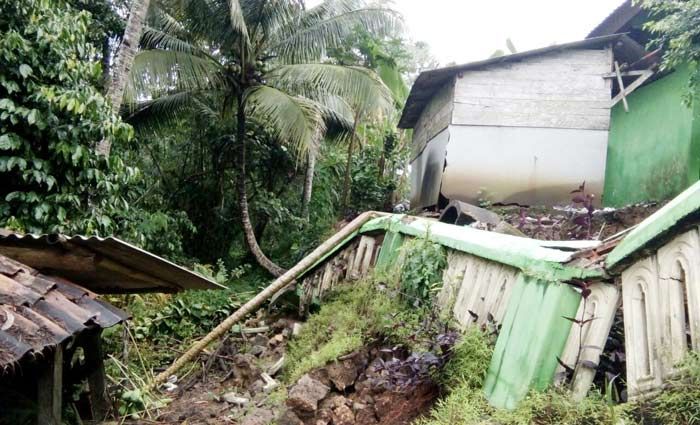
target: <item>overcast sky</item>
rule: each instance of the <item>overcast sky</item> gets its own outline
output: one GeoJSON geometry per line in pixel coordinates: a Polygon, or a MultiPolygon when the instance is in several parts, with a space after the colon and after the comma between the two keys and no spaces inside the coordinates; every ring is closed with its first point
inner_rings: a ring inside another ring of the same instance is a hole
{"type": "MultiPolygon", "coordinates": [[[[617,7],[624,0],[393,0],[393,7],[404,15],[409,35],[414,41],[427,41],[434,55],[442,65],[452,62],[463,63],[487,58],[497,49],[505,50],[506,38],[510,37],[518,51],[522,51],[585,38],[588,33],[617,7]]],[[[320,0],[308,0],[306,4],[315,5],[320,0]]]]}

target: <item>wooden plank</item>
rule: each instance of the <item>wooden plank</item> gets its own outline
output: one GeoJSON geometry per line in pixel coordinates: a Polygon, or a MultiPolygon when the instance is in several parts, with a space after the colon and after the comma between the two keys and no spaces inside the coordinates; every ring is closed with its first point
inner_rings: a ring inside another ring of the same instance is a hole
{"type": "Polygon", "coordinates": [[[608,99],[600,101],[569,101],[563,100],[542,102],[538,100],[510,99],[474,98],[466,102],[456,102],[455,108],[459,108],[461,113],[468,110],[478,112],[482,111],[497,110],[501,112],[516,113],[529,112],[531,111],[543,113],[591,116],[605,117],[610,115],[609,103],[608,99]]]}
{"type": "Polygon", "coordinates": [[[650,70],[647,70],[644,75],[641,76],[627,87],[626,89],[613,98],[610,104],[611,108],[617,104],[621,100],[626,96],[632,93],[636,89],[642,85],[646,80],[653,76],[654,72],[650,70]]]}
{"type": "Polygon", "coordinates": [[[591,89],[591,85],[553,85],[536,82],[518,84],[511,82],[495,82],[488,83],[467,82],[460,86],[460,90],[455,93],[455,102],[466,102],[476,98],[513,99],[547,101],[609,101],[610,95],[608,89],[610,85],[609,80],[604,86],[591,89]]]}
{"type": "Polygon", "coordinates": [[[572,129],[595,130],[609,130],[610,115],[600,116],[580,114],[576,115],[559,114],[554,112],[538,111],[506,112],[508,111],[489,110],[475,111],[471,108],[456,104],[453,117],[453,124],[467,126],[517,127],[572,129]]]}
{"type": "MultiPolygon", "coordinates": [[[[622,77],[642,76],[643,75],[648,71],[646,70],[634,70],[630,71],[623,71],[619,73],[622,77]]],[[[618,73],[616,72],[609,72],[611,73],[604,74],[602,78],[611,79],[617,78],[618,73]]]]}
{"type": "Polygon", "coordinates": [[[622,101],[626,112],[629,112],[629,106],[626,97],[625,92],[625,88],[620,71],[619,63],[616,61],[614,61],[615,71],[618,84],[620,90],[620,94],[622,97],[622,101]]]}
{"type": "Polygon", "coordinates": [[[366,241],[364,255],[362,261],[360,272],[361,276],[365,276],[369,271],[372,261],[374,255],[375,247],[375,239],[367,236],[363,236],[363,239],[367,237],[366,241]]]}
{"type": "Polygon", "coordinates": [[[61,425],[62,399],[63,356],[63,349],[62,345],[58,345],[50,352],[45,357],[46,363],[45,367],[40,374],[37,383],[37,425],[61,425]]]}
{"type": "Polygon", "coordinates": [[[102,421],[105,417],[109,410],[110,405],[108,395],[106,389],[106,378],[100,334],[101,330],[88,332],[84,336],[83,350],[85,354],[86,362],[86,366],[88,370],[87,378],[89,389],[89,398],[92,415],[92,419],[102,421]]]}
{"type": "Polygon", "coordinates": [[[454,91],[454,79],[436,91],[424,108],[414,127],[414,131],[412,143],[412,157],[417,156],[423,149],[428,142],[449,125],[453,108],[452,102],[454,91]]]}

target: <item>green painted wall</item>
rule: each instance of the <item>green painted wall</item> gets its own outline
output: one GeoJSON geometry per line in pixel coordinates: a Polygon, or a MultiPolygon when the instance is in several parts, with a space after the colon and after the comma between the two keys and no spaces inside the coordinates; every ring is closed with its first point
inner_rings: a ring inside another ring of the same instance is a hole
{"type": "Polygon", "coordinates": [[[520,277],[514,286],[494,351],[484,386],[484,392],[491,405],[498,408],[513,409],[526,396],[530,389],[544,390],[551,384],[558,365],[557,358],[561,356],[573,323],[563,317],[575,317],[580,303],[580,295],[568,285],[534,278],[521,273],[520,277]]]}
{"type": "Polygon", "coordinates": [[[684,68],[635,91],[628,98],[630,112],[625,112],[622,101],[613,108],[608,146],[605,186],[603,200],[603,205],[617,207],[643,201],[670,199],[698,180],[700,176],[700,119],[693,120],[693,111],[682,104],[682,97],[687,87],[689,71],[684,68]]]}

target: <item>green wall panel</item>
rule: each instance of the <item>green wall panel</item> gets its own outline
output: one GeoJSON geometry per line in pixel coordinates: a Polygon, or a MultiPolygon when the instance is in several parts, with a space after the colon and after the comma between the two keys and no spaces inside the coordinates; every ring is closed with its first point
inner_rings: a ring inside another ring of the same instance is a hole
{"type": "Polygon", "coordinates": [[[700,140],[697,123],[693,118],[693,111],[682,103],[689,76],[688,70],[683,68],[632,93],[628,98],[630,112],[626,112],[621,101],[612,110],[611,124],[608,147],[603,205],[617,207],[643,201],[670,199],[698,180],[700,169],[700,140]]]}
{"type": "Polygon", "coordinates": [[[524,398],[530,389],[544,390],[551,384],[558,365],[557,357],[561,356],[573,323],[563,317],[575,317],[580,301],[580,295],[568,285],[560,283],[541,280],[522,274],[513,289],[485,382],[484,391],[487,398],[494,407],[512,409],[524,398]]]}

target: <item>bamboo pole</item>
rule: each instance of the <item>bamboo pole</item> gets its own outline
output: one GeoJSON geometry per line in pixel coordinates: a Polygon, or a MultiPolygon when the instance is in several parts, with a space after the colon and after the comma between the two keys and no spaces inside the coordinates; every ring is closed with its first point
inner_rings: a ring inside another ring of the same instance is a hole
{"type": "Polygon", "coordinates": [[[293,281],[298,275],[308,269],[337,244],[341,242],[363,226],[367,221],[385,214],[377,212],[370,211],[361,214],[309,254],[293,267],[276,279],[266,288],[245,304],[214,328],[211,332],[195,343],[168,368],[156,376],[148,388],[152,389],[166,381],[168,377],[175,374],[185,365],[191,361],[210,344],[221,337],[227,332],[238,322],[261,306],[264,302],[293,281]]]}

